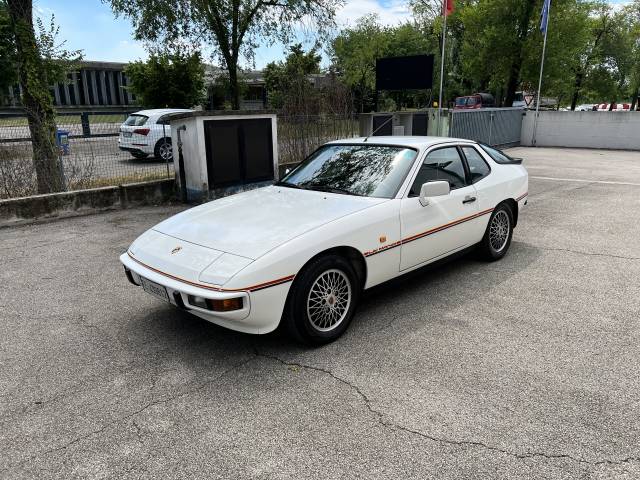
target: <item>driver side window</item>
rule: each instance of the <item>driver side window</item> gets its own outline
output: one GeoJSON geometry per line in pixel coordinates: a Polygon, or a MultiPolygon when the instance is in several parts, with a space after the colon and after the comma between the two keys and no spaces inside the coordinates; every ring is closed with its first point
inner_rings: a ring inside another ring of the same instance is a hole
{"type": "Polygon", "coordinates": [[[466,186],[466,175],[462,161],[456,147],[447,147],[431,151],[426,157],[417,174],[409,193],[409,197],[419,196],[422,184],[433,181],[448,181],[451,189],[452,190],[466,186]]]}

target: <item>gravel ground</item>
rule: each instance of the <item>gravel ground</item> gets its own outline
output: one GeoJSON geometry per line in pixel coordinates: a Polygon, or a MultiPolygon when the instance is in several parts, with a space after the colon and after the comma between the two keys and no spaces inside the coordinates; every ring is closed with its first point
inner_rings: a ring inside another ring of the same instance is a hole
{"type": "Polygon", "coordinates": [[[637,479],[640,475],[640,329],[640,153],[518,148],[531,172],[529,205],[521,215],[510,252],[501,262],[486,264],[468,256],[368,292],[349,331],[339,341],[319,349],[300,348],[278,334],[251,336],[224,330],[161,303],[128,284],[116,258],[138,234],[180,207],[136,209],[0,230],[0,306],[0,478],[244,478],[589,479],[637,479]]]}

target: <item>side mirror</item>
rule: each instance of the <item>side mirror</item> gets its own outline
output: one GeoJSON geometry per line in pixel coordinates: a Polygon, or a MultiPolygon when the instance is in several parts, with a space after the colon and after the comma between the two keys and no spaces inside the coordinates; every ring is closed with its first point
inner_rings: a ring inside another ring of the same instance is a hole
{"type": "Polygon", "coordinates": [[[422,206],[426,206],[429,205],[431,197],[435,197],[449,195],[450,191],[450,186],[448,181],[435,181],[429,182],[423,184],[421,188],[419,199],[422,206]]]}

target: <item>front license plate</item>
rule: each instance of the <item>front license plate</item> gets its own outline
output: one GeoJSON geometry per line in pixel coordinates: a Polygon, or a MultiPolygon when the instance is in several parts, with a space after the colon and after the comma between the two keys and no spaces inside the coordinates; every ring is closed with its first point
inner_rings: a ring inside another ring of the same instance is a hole
{"type": "Polygon", "coordinates": [[[169,302],[169,297],[167,291],[165,287],[149,280],[143,277],[140,277],[141,283],[144,291],[154,296],[167,302],[169,302]]]}

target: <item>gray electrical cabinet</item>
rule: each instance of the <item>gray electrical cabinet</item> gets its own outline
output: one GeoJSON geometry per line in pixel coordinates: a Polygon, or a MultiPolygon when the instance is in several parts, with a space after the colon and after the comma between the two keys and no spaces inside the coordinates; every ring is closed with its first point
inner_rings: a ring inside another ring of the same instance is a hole
{"type": "Polygon", "coordinates": [[[428,112],[424,111],[418,111],[414,112],[384,112],[378,113],[360,114],[360,136],[386,136],[390,135],[411,136],[424,136],[428,135],[429,120],[428,112]]]}
{"type": "Polygon", "coordinates": [[[268,113],[220,112],[192,112],[171,117],[171,132],[174,155],[174,167],[182,199],[188,202],[199,202],[236,192],[270,184],[278,178],[277,123],[276,115],[268,113]]]}

